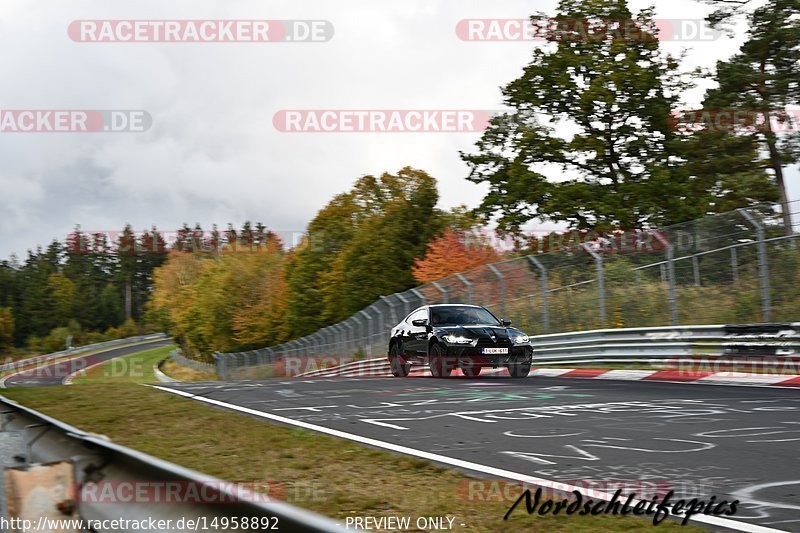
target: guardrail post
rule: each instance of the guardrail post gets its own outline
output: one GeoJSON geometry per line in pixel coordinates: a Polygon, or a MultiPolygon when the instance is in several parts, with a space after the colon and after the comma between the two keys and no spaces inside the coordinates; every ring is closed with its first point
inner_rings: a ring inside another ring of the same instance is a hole
{"type": "Polygon", "coordinates": [[[654,234],[655,238],[665,246],[667,266],[666,270],[668,287],[668,298],[670,313],[670,320],[672,325],[678,325],[678,315],[676,289],[675,281],[674,260],[674,251],[672,243],[660,232],[656,231],[654,234]]]}
{"type": "Polygon", "coordinates": [[[505,307],[506,293],[505,280],[503,274],[497,268],[494,264],[488,264],[487,267],[497,276],[499,283],[500,288],[499,292],[500,302],[500,314],[505,318],[505,307]]]}
{"type": "Polygon", "coordinates": [[[537,267],[540,273],[541,294],[542,304],[542,315],[543,331],[549,331],[549,321],[548,298],[548,271],[540,261],[532,255],[528,255],[528,259],[533,265],[537,267]]]}
{"type": "Polygon", "coordinates": [[[761,292],[762,314],[762,318],[765,323],[771,321],[771,300],[766,246],[763,225],[747,210],[743,208],[737,209],[747,221],[755,228],[757,240],[757,248],[759,272],[759,279],[761,292]]]}
{"type": "Polygon", "coordinates": [[[589,253],[595,262],[597,274],[598,298],[598,306],[600,325],[601,327],[605,327],[606,321],[606,310],[605,293],[604,274],[603,261],[602,257],[590,248],[588,244],[585,243],[581,245],[587,253],[589,253]]]}
{"type": "Polygon", "coordinates": [[[473,298],[472,286],[473,284],[464,276],[460,273],[456,273],[455,276],[465,284],[467,291],[467,304],[472,304],[472,296],[473,298]]]}
{"type": "Polygon", "coordinates": [[[442,287],[438,282],[434,281],[430,283],[438,290],[439,290],[443,297],[443,303],[449,303],[448,292],[445,288],[442,287]]]}

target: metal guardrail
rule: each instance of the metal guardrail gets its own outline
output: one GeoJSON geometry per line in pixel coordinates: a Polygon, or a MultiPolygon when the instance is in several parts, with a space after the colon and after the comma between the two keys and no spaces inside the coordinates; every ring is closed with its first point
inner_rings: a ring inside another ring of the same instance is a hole
{"type": "MultiPolygon", "coordinates": [[[[75,492],[74,501],[59,501],[60,512],[54,508],[49,509],[55,516],[95,521],[104,520],[172,520],[170,531],[186,531],[175,526],[178,519],[204,520],[210,530],[213,518],[247,517],[258,519],[268,518],[277,521],[277,529],[284,531],[335,532],[344,530],[332,520],[282,502],[274,501],[265,502],[245,490],[234,485],[115,443],[100,436],[88,433],[1,396],[2,420],[0,436],[18,436],[19,450],[2,449],[6,456],[0,456],[7,467],[9,461],[27,469],[37,465],[46,466],[67,461],[72,467],[75,492]],[[153,487],[170,481],[197,486],[204,502],[188,501],[167,504],[152,498],[143,497],[141,501],[97,501],[91,484],[106,483],[115,488],[122,483],[139,483],[143,486],[153,487]]],[[[110,524],[95,531],[139,531],[141,529],[123,528],[110,524]]],[[[44,492],[40,501],[36,504],[44,504],[44,492]]],[[[72,487],[61,487],[66,491],[72,487]]]]}
{"type": "MultiPolygon", "coordinates": [[[[744,324],[740,325],[704,325],[606,329],[532,336],[531,341],[534,347],[534,366],[549,365],[612,363],[680,364],[685,363],[698,363],[697,358],[705,358],[716,365],[739,364],[743,357],[749,357],[748,364],[754,366],[774,364],[779,361],[793,365],[800,369],[800,322],[787,323],[744,324]]],[[[351,362],[332,368],[307,372],[299,375],[306,377],[333,375],[341,375],[341,371],[380,370],[388,369],[387,358],[381,357],[358,362],[351,362]]]]}
{"type": "Polygon", "coordinates": [[[25,366],[50,361],[64,357],[82,354],[91,351],[104,349],[121,345],[159,339],[169,337],[163,333],[156,333],[119,339],[86,345],[58,352],[23,359],[0,365],[0,372],[11,370],[22,370],[25,366]]]}

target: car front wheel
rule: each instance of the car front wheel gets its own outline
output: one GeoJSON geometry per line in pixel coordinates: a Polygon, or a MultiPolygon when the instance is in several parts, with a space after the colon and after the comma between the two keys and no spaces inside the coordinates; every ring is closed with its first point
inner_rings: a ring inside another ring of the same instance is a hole
{"type": "Polygon", "coordinates": [[[525,357],[513,362],[508,364],[507,367],[510,376],[516,378],[520,378],[527,377],[530,372],[532,364],[531,357],[526,355],[525,357]]]}
{"type": "Polygon", "coordinates": [[[403,356],[397,343],[394,343],[390,349],[389,356],[390,367],[392,375],[396,377],[407,377],[410,371],[410,365],[403,356]]]}
{"type": "Polygon", "coordinates": [[[446,356],[442,347],[438,344],[434,344],[429,351],[429,365],[432,376],[441,378],[450,376],[453,369],[450,362],[446,356]]]}

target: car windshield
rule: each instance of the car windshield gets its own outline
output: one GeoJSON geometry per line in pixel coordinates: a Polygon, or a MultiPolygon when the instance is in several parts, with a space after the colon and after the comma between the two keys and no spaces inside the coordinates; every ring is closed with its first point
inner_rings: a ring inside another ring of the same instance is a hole
{"type": "Polygon", "coordinates": [[[433,325],[489,325],[496,326],[501,324],[490,312],[483,308],[475,307],[466,307],[452,306],[450,307],[437,307],[431,308],[431,319],[433,325]]]}

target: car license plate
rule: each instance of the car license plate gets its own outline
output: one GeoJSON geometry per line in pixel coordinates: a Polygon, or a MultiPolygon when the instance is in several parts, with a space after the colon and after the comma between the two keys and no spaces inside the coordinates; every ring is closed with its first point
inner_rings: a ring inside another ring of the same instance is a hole
{"type": "Polygon", "coordinates": [[[485,354],[507,354],[508,352],[508,348],[483,348],[482,353],[485,354]]]}

